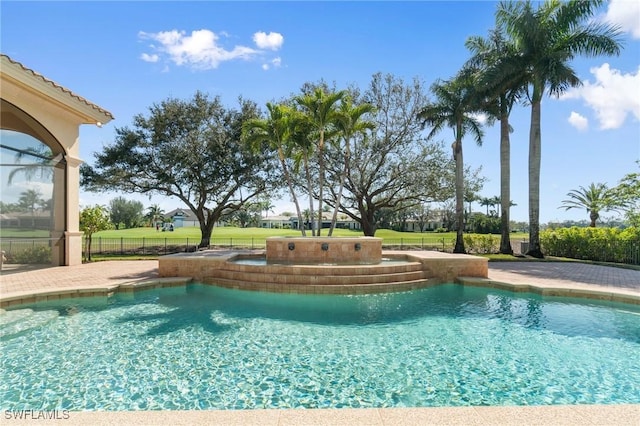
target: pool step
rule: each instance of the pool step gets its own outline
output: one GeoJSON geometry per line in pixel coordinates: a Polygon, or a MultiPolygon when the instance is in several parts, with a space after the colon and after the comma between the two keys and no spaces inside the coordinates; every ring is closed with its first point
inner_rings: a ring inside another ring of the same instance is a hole
{"type": "Polygon", "coordinates": [[[348,288],[356,287],[363,292],[380,292],[392,287],[396,290],[403,286],[409,289],[416,288],[425,284],[428,280],[420,262],[385,263],[376,265],[251,265],[228,262],[216,269],[208,271],[207,276],[195,277],[199,281],[234,288],[241,288],[255,290],[288,292],[335,293],[346,293],[348,288]]]}
{"type": "Polygon", "coordinates": [[[324,284],[320,285],[314,284],[285,284],[254,282],[240,282],[236,280],[231,280],[219,278],[203,280],[206,283],[226,288],[246,290],[285,293],[318,294],[364,294],[403,291],[413,290],[439,284],[440,280],[428,279],[423,279],[408,281],[362,284],[341,284],[335,285],[324,284]]]}

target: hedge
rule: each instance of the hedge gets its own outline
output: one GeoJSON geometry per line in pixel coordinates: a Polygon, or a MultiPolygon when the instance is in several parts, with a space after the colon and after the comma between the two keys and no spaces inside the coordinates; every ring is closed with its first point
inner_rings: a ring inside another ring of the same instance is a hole
{"type": "Polygon", "coordinates": [[[551,230],[545,230],[540,233],[540,240],[543,252],[548,255],[587,260],[633,264],[640,264],[640,228],[633,227],[622,230],[618,228],[584,228],[573,227],[551,230]]]}

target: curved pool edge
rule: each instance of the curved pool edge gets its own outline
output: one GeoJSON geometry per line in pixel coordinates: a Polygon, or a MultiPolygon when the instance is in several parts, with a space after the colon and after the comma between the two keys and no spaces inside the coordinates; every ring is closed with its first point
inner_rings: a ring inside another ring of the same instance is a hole
{"type": "MultiPolygon", "coordinates": [[[[472,424],[485,425],[519,425],[560,424],[564,425],[607,424],[622,426],[636,426],[640,421],[640,404],[624,404],[622,405],[561,405],[539,406],[480,406],[458,407],[405,408],[337,409],[292,409],[288,410],[274,409],[239,410],[181,411],[107,411],[57,412],[59,419],[46,421],[67,425],[160,424],[191,425],[231,424],[275,426],[328,424],[361,425],[468,425],[472,424]]],[[[21,424],[43,423],[34,417],[30,423],[28,419],[22,419],[21,424]]],[[[36,416],[38,411],[34,410],[36,416]]]]}
{"type": "Polygon", "coordinates": [[[487,278],[465,277],[459,277],[455,282],[467,286],[491,288],[508,291],[515,293],[525,293],[536,294],[545,297],[565,297],[581,299],[590,299],[640,305],[640,293],[629,291],[625,289],[613,289],[609,287],[604,287],[594,286],[590,288],[571,286],[547,286],[540,284],[530,284],[514,283],[499,281],[487,278]]]}
{"type": "MultiPolygon", "coordinates": [[[[28,271],[12,274],[0,274],[0,308],[71,297],[108,297],[117,292],[131,292],[153,288],[185,285],[194,281],[193,276],[159,277],[159,260],[137,260],[133,261],[109,261],[28,271]]],[[[640,285],[630,287],[628,283],[639,281],[640,271],[622,270],[606,266],[558,263],[545,264],[546,268],[555,265],[553,273],[561,280],[550,280],[539,272],[537,264],[521,264],[517,271],[508,263],[507,273],[491,267],[487,278],[460,276],[456,281],[464,285],[489,287],[516,292],[528,292],[539,295],[622,301],[636,305],[640,304],[640,285]],[[598,284],[582,282],[581,277],[586,273],[602,277],[598,284]]],[[[187,254],[194,258],[213,259],[223,262],[240,254],[261,254],[263,250],[219,250],[187,254]]],[[[416,251],[392,251],[398,255],[408,254],[416,255],[416,251]]],[[[422,256],[442,256],[436,252],[423,252],[422,256]]]]}
{"type": "MultiPolygon", "coordinates": [[[[156,278],[140,281],[130,281],[103,287],[87,286],[35,292],[28,292],[11,295],[0,295],[0,308],[5,308],[67,298],[96,297],[110,297],[118,293],[133,293],[145,290],[184,286],[195,283],[248,291],[256,291],[255,289],[245,288],[236,284],[227,285],[210,282],[203,282],[197,281],[190,277],[172,277],[168,278],[156,278]]],[[[459,277],[452,282],[465,286],[493,288],[518,293],[526,293],[535,294],[545,297],[566,297],[580,299],[588,299],[640,305],[640,293],[620,288],[600,287],[593,286],[589,288],[570,286],[557,286],[551,287],[542,285],[514,283],[498,281],[487,278],[467,277],[459,277]]],[[[333,286],[322,285],[317,287],[325,292],[313,292],[315,286],[309,286],[308,291],[297,291],[304,294],[369,294],[393,291],[410,291],[445,284],[446,282],[431,279],[416,283],[400,283],[395,286],[386,284],[379,288],[375,285],[333,286]]],[[[295,291],[282,291],[288,294],[295,291]]]]}

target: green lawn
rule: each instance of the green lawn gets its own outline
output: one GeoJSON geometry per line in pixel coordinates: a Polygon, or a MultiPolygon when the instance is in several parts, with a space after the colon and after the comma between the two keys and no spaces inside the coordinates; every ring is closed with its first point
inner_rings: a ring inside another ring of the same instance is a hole
{"type": "MultiPolygon", "coordinates": [[[[200,229],[196,227],[187,227],[177,228],[172,232],[159,232],[154,228],[147,227],[130,229],[102,231],[93,235],[94,237],[113,238],[195,238],[200,238],[200,229]]],[[[301,235],[299,231],[283,229],[249,228],[226,227],[214,228],[212,239],[225,238],[223,239],[236,238],[240,239],[255,238],[261,239],[272,236],[297,236],[301,235]]],[[[455,239],[455,232],[441,233],[427,232],[423,233],[411,232],[403,232],[381,229],[376,232],[376,236],[388,240],[402,240],[406,242],[417,241],[439,242],[443,239],[448,240],[455,239]]],[[[362,232],[340,229],[335,229],[333,235],[337,237],[344,236],[363,236],[362,232]]],[[[512,233],[512,239],[529,238],[526,233],[512,233]]],[[[322,235],[326,236],[329,231],[323,228],[322,235]]]]}
{"type": "Polygon", "coordinates": [[[51,233],[47,230],[21,229],[4,228],[0,230],[0,237],[3,238],[49,238],[51,233]]]}

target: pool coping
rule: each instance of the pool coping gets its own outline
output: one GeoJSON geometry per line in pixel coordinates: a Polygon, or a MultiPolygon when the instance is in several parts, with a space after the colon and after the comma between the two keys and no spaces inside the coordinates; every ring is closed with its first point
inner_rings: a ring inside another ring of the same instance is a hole
{"type": "MultiPolygon", "coordinates": [[[[111,297],[117,293],[129,293],[153,289],[184,286],[196,282],[190,277],[159,277],[146,280],[134,280],[103,286],[78,286],[69,288],[37,291],[20,292],[9,295],[0,294],[0,309],[21,305],[69,298],[88,297],[111,297]]],[[[491,288],[519,293],[537,294],[543,297],[563,297],[600,300],[631,304],[640,305],[640,293],[631,289],[591,286],[589,288],[573,286],[550,286],[542,284],[526,284],[505,282],[489,278],[467,277],[459,277],[453,282],[466,286],[491,288]]],[[[438,280],[427,279],[407,285],[399,284],[397,287],[398,291],[406,291],[446,284],[438,280]]],[[[364,285],[356,285],[350,286],[340,286],[344,291],[334,293],[339,294],[348,293],[351,288],[355,294],[362,294],[363,289],[357,290],[364,285]]],[[[388,291],[394,284],[382,284],[383,291],[388,291]]],[[[216,286],[215,283],[196,281],[201,284],[216,286]]],[[[241,290],[255,291],[249,288],[235,287],[241,290]]]]}
{"type": "MultiPolygon", "coordinates": [[[[91,424],[96,425],[132,424],[147,425],[165,424],[180,425],[259,425],[264,426],[313,425],[347,425],[351,426],[368,425],[458,425],[462,426],[475,425],[598,425],[637,426],[640,421],[640,404],[626,404],[622,405],[563,405],[541,406],[503,406],[499,407],[481,406],[413,408],[323,409],[271,409],[237,410],[169,411],[95,411],[71,412],[59,410],[52,412],[34,410],[31,418],[13,419],[20,424],[43,424],[43,418],[38,416],[48,415],[55,418],[45,423],[56,423],[70,426],[91,424]]],[[[10,423],[5,410],[3,424],[10,423]]]]}

